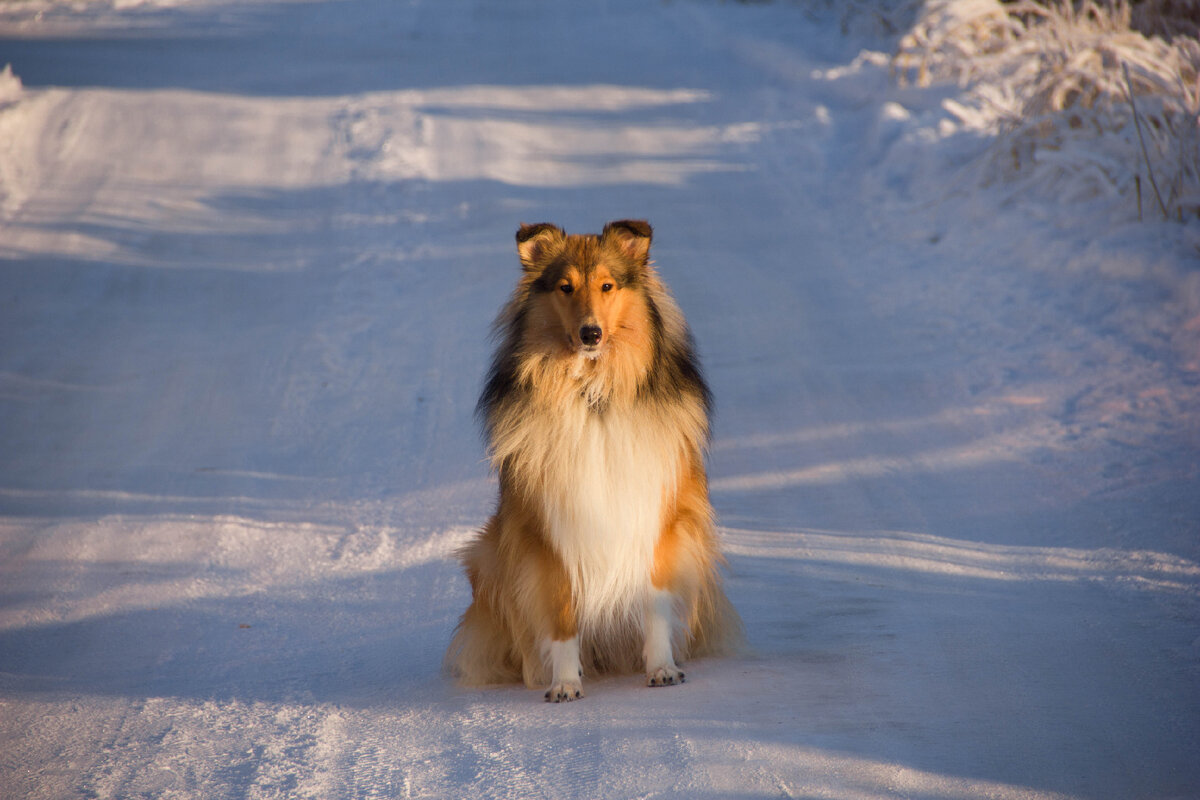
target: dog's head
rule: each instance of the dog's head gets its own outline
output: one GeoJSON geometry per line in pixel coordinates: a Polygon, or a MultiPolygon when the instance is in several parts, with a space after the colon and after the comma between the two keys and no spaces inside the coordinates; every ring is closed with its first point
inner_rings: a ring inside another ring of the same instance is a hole
{"type": "Polygon", "coordinates": [[[601,234],[569,235],[556,225],[545,223],[521,226],[516,234],[517,246],[530,298],[549,310],[548,318],[556,323],[571,350],[596,359],[604,352],[612,336],[628,325],[635,308],[644,307],[643,282],[647,276],[652,229],[646,221],[622,220],[608,223],[601,234]]]}

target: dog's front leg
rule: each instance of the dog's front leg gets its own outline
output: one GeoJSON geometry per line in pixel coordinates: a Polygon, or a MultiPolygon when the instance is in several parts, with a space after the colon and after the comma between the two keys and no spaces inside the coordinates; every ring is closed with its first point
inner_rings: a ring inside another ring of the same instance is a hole
{"type": "Polygon", "coordinates": [[[546,661],[550,664],[551,684],[545,695],[546,700],[550,702],[568,702],[583,697],[582,684],[582,672],[578,639],[578,635],[562,640],[547,639],[543,647],[546,661]]]}
{"type": "Polygon", "coordinates": [[[673,645],[677,627],[676,599],[673,593],[665,589],[654,589],[648,599],[644,622],[644,631],[645,639],[643,652],[648,686],[666,686],[684,682],[685,674],[679,669],[674,660],[673,645]]]}

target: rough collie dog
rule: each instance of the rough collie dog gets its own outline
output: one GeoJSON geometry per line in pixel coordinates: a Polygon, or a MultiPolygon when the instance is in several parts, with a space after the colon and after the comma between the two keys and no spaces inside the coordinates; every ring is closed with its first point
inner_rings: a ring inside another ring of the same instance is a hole
{"type": "Polygon", "coordinates": [[[499,503],[494,516],[460,554],[472,589],[472,602],[461,619],[447,653],[447,666],[469,685],[523,680],[528,687],[547,686],[546,699],[555,703],[581,698],[583,674],[644,669],[650,687],[682,683],[681,659],[724,651],[740,640],[741,622],[722,590],[718,570],[721,560],[708,493],[704,461],[710,400],[684,319],[648,259],[653,229],[644,220],[608,223],[600,235],[569,235],[552,224],[522,225],[515,238],[523,272],[513,297],[497,318],[498,348],[478,405],[499,479],[499,503]]]}

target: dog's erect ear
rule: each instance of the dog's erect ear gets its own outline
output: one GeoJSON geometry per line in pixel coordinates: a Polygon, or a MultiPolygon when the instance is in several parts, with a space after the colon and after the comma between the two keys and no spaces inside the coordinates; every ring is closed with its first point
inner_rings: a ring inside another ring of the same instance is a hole
{"type": "Polygon", "coordinates": [[[603,230],[601,238],[604,243],[614,243],[620,251],[635,261],[638,265],[643,266],[647,263],[649,250],[652,238],[652,228],[649,223],[643,220],[621,220],[608,223],[603,230]]]}
{"type": "Polygon", "coordinates": [[[565,233],[561,228],[549,223],[539,223],[535,224],[522,224],[516,234],[517,247],[521,263],[526,270],[534,270],[539,268],[539,262],[543,261],[548,254],[561,247],[565,240],[565,233]]]}

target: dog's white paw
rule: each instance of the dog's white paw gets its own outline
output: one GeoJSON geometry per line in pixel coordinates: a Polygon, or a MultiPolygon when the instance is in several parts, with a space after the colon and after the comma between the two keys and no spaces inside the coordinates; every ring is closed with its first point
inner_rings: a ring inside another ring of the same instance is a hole
{"type": "Polygon", "coordinates": [[[568,681],[555,682],[545,693],[545,701],[556,703],[565,702],[569,702],[577,699],[581,699],[584,695],[582,689],[581,683],[568,681]]]}
{"type": "Polygon", "coordinates": [[[685,673],[673,665],[666,665],[647,673],[647,685],[651,687],[656,687],[673,685],[685,682],[685,673]]]}

